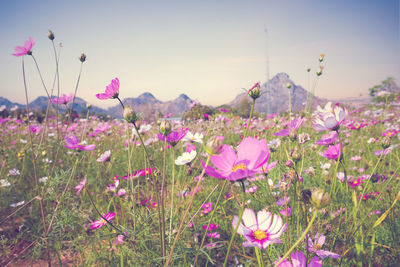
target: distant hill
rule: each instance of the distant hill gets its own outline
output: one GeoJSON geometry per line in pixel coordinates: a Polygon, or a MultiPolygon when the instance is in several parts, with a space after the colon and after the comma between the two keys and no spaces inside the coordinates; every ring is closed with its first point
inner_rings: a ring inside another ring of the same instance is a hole
{"type": "MultiPolygon", "coordinates": [[[[126,98],[122,100],[124,105],[130,105],[134,109],[136,113],[140,113],[142,118],[146,119],[153,118],[156,113],[160,112],[164,115],[170,113],[174,117],[182,115],[184,111],[188,110],[193,101],[186,95],[184,94],[179,95],[176,99],[169,101],[163,102],[157,99],[151,94],[151,93],[147,92],[142,94],[136,98],[126,98]]],[[[122,108],[120,104],[117,105],[106,110],[109,114],[115,117],[122,117],[122,108]]]]}
{"type": "MultiPolygon", "coordinates": [[[[278,73],[272,78],[267,82],[261,85],[261,96],[256,102],[255,106],[255,110],[262,113],[267,113],[267,93],[266,95],[267,83],[268,83],[270,90],[271,101],[271,105],[270,109],[271,113],[279,113],[288,110],[289,102],[289,92],[291,92],[292,111],[294,112],[302,110],[307,100],[308,92],[302,86],[296,85],[293,81],[289,79],[289,75],[285,73],[278,73]],[[292,84],[291,85],[291,89],[286,88],[288,83],[292,84]]],[[[239,108],[244,99],[250,99],[246,92],[244,92],[234,97],[236,98],[227,105],[231,106],[235,108],[239,108]]],[[[327,101],[318,97],[314,97],[313,102],[314,107],[327,101]]]]}

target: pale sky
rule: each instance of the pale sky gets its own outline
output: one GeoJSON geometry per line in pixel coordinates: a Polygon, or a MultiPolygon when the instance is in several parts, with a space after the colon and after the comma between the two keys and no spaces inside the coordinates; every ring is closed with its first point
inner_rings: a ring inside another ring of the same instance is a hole
{"type": "MultiPolygon", "coordinates": [[[[62,42],[60,69],[61,93],[70,93],[74,91],[80,64],[78,58],[81,52],[88,54],[77,95],[100,107],[108,107],[117,104],[115,100],[101,101],[96,99],[94,95],[103,91],[114,77],[120,78],[120,98],[135,97],[147,91],[162,101],[171,100],[184,93],[204,104],[218,105],[230,102],[244,88],[250,88],[256,81],[266,81],[266,38],[264,29],[268,27],[268,44],[270,67],[270,77],[280,72],[286,72],[295,83],[307,88],[307,67],[313,68],[312,82],[318,64],[319,55],[324,52],[326,57],[324,74],[319,78],[316,95],[330,99],[355,96],[368,93],[368,89],[390,76],[400,83],[399,0],[315,0],[213,1],[102,1],[22,1],[0,1],[0,71],[0,95],[16,102],[25,103],[21,66],[21,59],[11,55],[16,45],[21,45],[31,36],[37,39],[33,51],[44,76],[47,87],[51,87],[55,69],[54,55],[50,41],[47,37],[47,30],[51,29],[56,35],[56,43],[62,42]]],[[[25,56],[30,101],[45,94],[31,57],[25,56]]]]}

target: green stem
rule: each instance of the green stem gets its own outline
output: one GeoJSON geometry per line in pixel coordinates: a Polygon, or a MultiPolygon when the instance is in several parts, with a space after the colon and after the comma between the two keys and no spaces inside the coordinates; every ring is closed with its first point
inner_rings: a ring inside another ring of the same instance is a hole
{"type": "Polygon", "coordinates": [[[254,98],[252,104],[250,114],[247,125],[244,135],[244,138],[246,138],[248,133],[248,130],[250,125],[254,110],[255,103],[255,99],[254,98]]]}
{"type": "MultiPolygon", "coordinates": [[[[202,240],[200,245],[200,249],[202,249],[205,241],[206,235],[209,229],[210,224],[213,218],[214,214],[218,207],[219,203],[221,197],[225,187],[228,181],[229,180],[225,180],[220,191],[218,196],[217,199],[214,209],[213,209],[208,222],[207,225],[207,227],[204,234],[203,235],[202,240]]],[[[198,256],[198,254],[196,253],[194,264],[196,267],[198,256]]]]}
{"type": "Polygon", "coordinates": [[[243,202],[240,210],[238,222],[231,237],[226,254],[224,262],[223,267],[226,267],[227,265],[230,252],[231,248],[232,245],[237,232],[240,224],[242,223],[243,213],[244,213],[246,197],[245,192],[245,187],[243,181],[241,181],[242,189],[242,194],[243,202]]]}
{"type": "Polygon", "coordinates": [[[297,246],[299,243],[303,241],[306,235],[311,228],[316,218],[318,213],[318,208],[314,213],[314,214],[307,227],[301,236],[279,261],[276,265],[275,263],[275,267],[279,266],[290,254],[297,246]]]}
{"type": "Polygon", "coordinates": [[[179,238],[181,233],[181,231],[185,222],[185,220],[191,207],[193,203],[194,197],[195,199],[196,192],[201,183],[203,177],[205,173],[205,168],[208,166],[210,159],[211,156],[209,155],[206,161],[205,165],[196,185],[193,191],[193,193],[185,211],[181,220],[180,223],[179,227],[170,251],[165,267],[168,267],[171,262],[174,249],[179,238]]]}
{"type": "Polygon", "coordinates": [[[169,244],[171,243],[172,229],[173,214],[174,196],[174,191],[175,173],[175,161],[174,163],[175,155],[175,151],[173,148],[172,153],[172,175],[171,192],[171,199],[170,216],[170,223],[169,234],[169,238],[168,242],[169,244]]]}

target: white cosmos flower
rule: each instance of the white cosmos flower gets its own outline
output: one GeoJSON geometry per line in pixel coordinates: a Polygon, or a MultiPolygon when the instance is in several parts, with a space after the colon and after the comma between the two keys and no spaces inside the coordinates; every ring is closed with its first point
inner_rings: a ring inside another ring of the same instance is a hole
{"type": "Polygon", "coordinates": [[[9,181],[8,183],[8,181],[4,179],[0,179],[0,187],[7,187],[11,185],[9,181]]]}
{"type": "Polygon", "coordinates": [[[192,150],[190,153],[186,152],[185,152],[175,160],[175,164],[178,165],[184,165],[191,162],[196,157],[197,153],[195,150],[192,150]]]}
{"type": "Polygon", "coordinates": [[[100,156],[97,160],[97,162],[105,162],[110,160],[111,152],[111,150],[108,150],[106,151],[102,154],[100,156]]]}
{"type": "Polygon", "coordinates": [[[203,143],[203,136],[204,138],[203,134],[199,133],[195,133],[193,136],[193,133],[189,131],[182,140],[185,141],[195,142],[199,143],[203,143]]]}

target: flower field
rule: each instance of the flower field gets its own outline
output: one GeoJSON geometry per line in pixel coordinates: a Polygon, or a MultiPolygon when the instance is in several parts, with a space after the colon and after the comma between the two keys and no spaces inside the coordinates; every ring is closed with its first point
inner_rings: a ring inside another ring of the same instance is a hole
{"type": "MultiPolygon", "coordinates": [[[[164,117],[144,122],[132,107],[124,105],[119,96],[126,94],[122,80],[115,78],[96,95],[99,101],[119,101],[124,108],[123,119],[101,119],[88,108],[86,113],[74,118],[69,106],[77,93],[52,97],[42,121],[29,111],[12,111],[0,119],[1,142],[0,173],[0,266],[13,266],[31,263],[66,266],[396,266],[400,260],[400,179],[399,175],[400,111],[399,95],[385,101],[357,108],[329,102],[323,106],[295,113],[271,114],[251,114],[249,118],[239,117],[225,108],[197,120],[174,120],[164,117]],[[66,105],[66,111],[58,112],[58,105],[66,105]]],[[[23,47],[16,48],[15,55],[28,62],[35,41],[31,37],[23,47]]],[[[260,95],[260,86],[258,82],[247,92],[254,105],[260,95]]]]}

